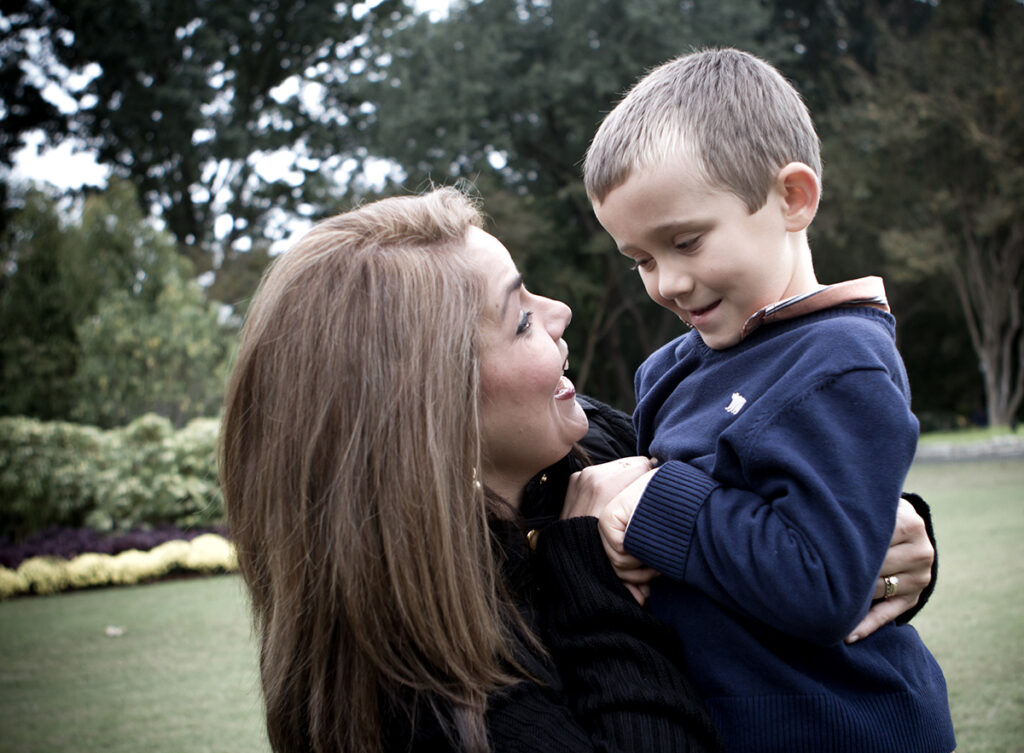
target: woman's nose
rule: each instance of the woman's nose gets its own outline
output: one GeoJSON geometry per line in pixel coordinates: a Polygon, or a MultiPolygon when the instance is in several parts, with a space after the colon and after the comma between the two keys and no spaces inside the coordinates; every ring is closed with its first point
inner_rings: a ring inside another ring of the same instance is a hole
{"type": "Polygon", "coordinates": [[[552,299],[544,298],[545,309],[544,314],[544,324],[550,336],[554,339],[560,339],[572,317],[572,312],[570,307],[566,304],[560,301],[552,299]]]}

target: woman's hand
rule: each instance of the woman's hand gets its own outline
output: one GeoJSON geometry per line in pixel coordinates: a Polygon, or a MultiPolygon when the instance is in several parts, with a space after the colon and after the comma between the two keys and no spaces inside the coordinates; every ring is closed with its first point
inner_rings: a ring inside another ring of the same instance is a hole
{"type": "Polygon", "coordinates": [[[623,545],[626,526],[652,472],[652,461],[645,457],[631,457],[585,468],[571,476],[561,517],[598,516],[602,543],[616,573],[639,604],[644,604],[649,593],[649,581],[658,574],[655,570],[646,567],[638,560],[625,552],[623,545]]]}
{"type": "Polygon", "coordinates": [[[599,517],[607,504],[617,495],[638,478],[652,469],[652,461],[647,457],[635,456],[587,467],[571,475],[561,515],[562,519],[585,516],[599,517]]]}
{"type": "Polygon", "coordinates": [[[934,548],[928,538],[924,522],[909,502],[901,498],[899,502],[895,530],[875,588],[874,598],[878,600],[846,639],[846,643],[852,643],[869,635],[907,610],[916,605],[922,592],[931,580],[931,569],[935,554],[934,548]],[[887,577],[890,582],[890,590],[896,590],[889,597],[885,597],[887,577]]]}

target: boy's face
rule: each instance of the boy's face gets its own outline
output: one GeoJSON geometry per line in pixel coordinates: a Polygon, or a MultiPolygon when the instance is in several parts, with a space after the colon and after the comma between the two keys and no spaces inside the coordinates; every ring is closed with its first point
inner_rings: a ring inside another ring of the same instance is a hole
{"type": "Polygon", "coordinates": [[[650,298],[698,330],[705,343],[713,349],[725,349],[739,342],[745,321],[762,307],[807,290],[808,281],[801,254],[797,234],[786,231],[785,198],[780,188],[773,188],[764,207],[751,215],[742,201],[732,193],[710,188],[691,166],[692,160],[676,160],[669,166],[637,172],[593,207],[599,220],[615,240],[621,253],[634,261],[650,298]]]}

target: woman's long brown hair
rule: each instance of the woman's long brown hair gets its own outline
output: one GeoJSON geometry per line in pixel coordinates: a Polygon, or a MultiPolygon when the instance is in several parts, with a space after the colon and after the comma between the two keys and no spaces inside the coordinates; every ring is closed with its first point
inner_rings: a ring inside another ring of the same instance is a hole
{"type": "Polygon", "coordinates": [[[226,396],[219,451],[220,472],[229,523],[261,643],[260,664],[269,738],[276,753],[374,752],[381,749],[381,707],[450,709],[451,734],[466,750],[487,749],[483,715],[488,693],[515,680],[506,669],[517,665],[509,647],[516,615],[504,593],[488,534],[487,503],[474,478],[480,455],[476,334],[483,289],[460,255],[468,228],[482,224],[477,207],[459,191],[445,188],[422,196],[385,199],[321,222],[270,267],[250,308],[226,396]]]}

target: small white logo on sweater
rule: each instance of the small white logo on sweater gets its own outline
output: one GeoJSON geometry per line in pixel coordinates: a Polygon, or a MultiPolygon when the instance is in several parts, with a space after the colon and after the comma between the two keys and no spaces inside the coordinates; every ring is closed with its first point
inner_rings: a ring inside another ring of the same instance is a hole
{"type": "Polygon", "coordinates": [[[740,393],[737,392],[732,394],[731,403],[724,409],[731,414],[736,415],[740,412],[745,405],[747,401],[740,393]]]}

